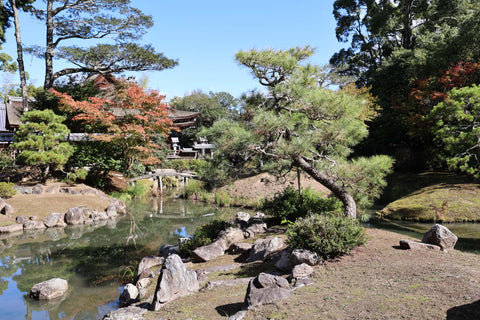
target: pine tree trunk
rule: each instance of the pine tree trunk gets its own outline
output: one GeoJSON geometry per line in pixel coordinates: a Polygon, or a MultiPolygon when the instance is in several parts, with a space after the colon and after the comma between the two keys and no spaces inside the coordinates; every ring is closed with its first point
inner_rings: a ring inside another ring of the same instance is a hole
{"type": "Polygon", "coordinates": [[[47,90],[53,87],[53,54],[55,47],[54,41],[53,40],[54,36],[53,13],[53,0],[47,0],[46,24],[46,40],[45,63],[45,76],[44,89],[47,90]]]}
{"type": "Polygon", "coordinates": [[[20,82],[21,89],[22,95],[22,102],[23,112],[28,112],[28,97],[26,81],[26,77],[24,65],[23,54],[23,50],[20,31],[20,26],[18,14],[18,11],[15,0],[10,0],[11,5],[14,17],[15,33],[17,49],[17,60],[19,68],[20,82]]]}
{"type": "Polygon", "coordinates": [[[344,205],[345,214],[347,217],[356,218],[356,204],[353,198],[345,189],[330,178],[314,168],[313,166],[303,159],[301,155],[296,155],[294,158],[294,164],[300,168],[308,174],[314,179],[330,190],[344,205]]]}

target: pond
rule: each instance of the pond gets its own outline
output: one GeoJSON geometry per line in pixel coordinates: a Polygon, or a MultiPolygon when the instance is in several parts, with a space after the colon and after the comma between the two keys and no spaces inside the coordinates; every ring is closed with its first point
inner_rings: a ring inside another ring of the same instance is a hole
{"type": "MultiPolygon", "coordinates": [[[[178,199],[169,199],[165,201],[159,198],[134,202],[129,207],[130,215],[116,223],[94,226],[69,227],[65,229],[47,229],[41,233],[24,233],[18,236],[10,237],[0,235],[0,319],[69,319],[82,320],[101,319],[110,311],[118,308],[118,298],[122,289],[121,280],[128,278],[132,274],[143,256],[157,253],[160,246],[167,243],[176,244],[179,238],[192,234],[196,228],[221,214],[239,211],[239,209],[218,209],[204,203],[178,199]],[[70,289],[65,299],[51,302],[40,302],[31,300],[27,296],[31,287],[35,284],[56,277],[67,279],[70,289]]],[[[452,224],[446,226],[461,238],[455,248],[479,253],[480,243],[480,224],[452,224]]],[[[366,226],[387,229],[420,239],[432,224],[423,224],[371,219],[366,226]]]]}
{"type": "Polygon", "coordinates": [[[159,246],[166,243],[177,244],[178,238],[193,234],[196,227],[205,223],[219,215],[219,210],[203,203],[185,200],[173,199],[166,201],[159,199],[135,202],[128,208],[131,214],[116,223],[97,226],[68,227],[64,229],[47,229],[41,233],[24,233],[20,235],[0,238],[0,319],[102,319],[105,314],[118,307],[118,298],[122,288],[121,279],[129,278],[144,255],[157,254],[159,246]],[[27,297],[30,288],[35,284],[56,277],[66,279],[69,284],[69,291],[65,299],[51,302],[42,302],[34,301],[27,297]]]}

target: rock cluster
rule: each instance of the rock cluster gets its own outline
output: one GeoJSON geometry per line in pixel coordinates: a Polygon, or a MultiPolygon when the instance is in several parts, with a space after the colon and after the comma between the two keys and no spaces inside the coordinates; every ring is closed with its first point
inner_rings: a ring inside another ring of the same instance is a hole
{"type": "MultiPolygon", "coordinates": [[[[115,219],[118,215],[122,215],[126,214],[126,206],[124,202],[109,197],[102,191],[92,188],[87,188],[79,189],[75,187],[66,187],[59,185],[54,185],[47,187],[39,184],[33,187],[24,187],[16,186],[15,188],[19,193],[26,194],[63,193],[81,196],[87,194],[94,194],[104,200],[108,200],[109,204],[105,211],[99,212],[95,210],[91,210],[85,207],[74,207],[70,209],[65,213],[52,213],[41,221],[37,221],[35,216],[29,217],[22,215],[16,217],[16,224],[0,227],[0,233],[13,233],[32,230],[40,230],[48,228],[63,227],[70,225],[94,224],[111,219],[115,219]]],[[[13,214],[13,209],[0,198],[0,212],[7,215],[13,214]]]]}
{"type": "Polygon", "coordinates": [[[423,250],[444,251],[448,251],[453,250],[456,243],[458,239],[448,228],[444,226],[439,224],[435,224],[425,233],[421,242],[406,239],[400,240],[400,247],[403,249],[418,249],[423,250]]]}
{"type": "Polygon", "coordinates": [[[241,320],[245,315],[247,310],[259,305],[266,304],[289,297],[291,291],[314,283],[309,277],[315,270],[311,267],[321,263],[321,259],[315,253],[304,250],[292,250],[286,247],[281,237],[269,236],[256,240],[254,244],[241,242],[256,232],[263,233],[267,231],[260,213],[251,218],[244,213],[237,213],[236,227],[229,228],[220,232],[216,241],[210,245],[198,248],[192,252],[192,257],[199,261],[208,261],[228,251],[242,254],[247,262],[265,261],[271,260],[279,270],[290,274],[287,278],[277,274],[261,273],[256,277],[208,281],[206,275],[213,272],[223,272],[239,268],[243,264],[239,263],[194,270],[188,270],[187,266],[178,255],[178,246],[164,245],[159,249],[159,256],[146,256],[139,262],[136,285],[130,284],[126,285],[120,299],[121,306],[127,306],[135,302],[137,307],[132,310],[132,306],[113,312],[103,319],[137,319],[129,316],[142,318],[146,308],[153,310],[159,310],[166,304],[183,296],[199,291],[201,283],[205,283],[201,289],[205,291],[220,287],[243,285],[247,286],[244,309],[227,319],[234,320],[241,320]],[[152,288],[155,278],[157,278],[154,296],[147,296],[148,288],[152,288]],[[144,306],[138,309],[142,301],[144,306]]]}

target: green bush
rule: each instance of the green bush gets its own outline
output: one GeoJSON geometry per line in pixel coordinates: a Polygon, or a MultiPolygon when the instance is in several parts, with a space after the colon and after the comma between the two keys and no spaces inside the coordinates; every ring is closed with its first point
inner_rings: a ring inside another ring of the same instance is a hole
{"type": "Polygon", "coordinates": [[[152,190],[152,186],[153,182],[152,181],[147,179],[142,179],[144,180],[139,180],[135,182],[133,186],[130,187],[126,190],[128,194],[130,194],[132,198],[140,198],[146,195],[148,192],[152,190]]]}
{"type": "Polygon", "coordinates": [[[193,196],[198,198],[199,197],[201,192],[204,191],[204,183],[201,181],[193,179],[189,179],[188,183],[184,186],[184,188],[183,193],[185,198],[189,198],[193,196]]]}
{"type": "Polygon", "coordinates": [[[315,252],[325,259],[333,258],[344,254],[348,254],[352,248],[366,243],[366,236],[363,229],[357,220],[338,215],[321,215],[315,214],[298,220],[290,225],[286,233],[288,238],[287,242],[292,248],[305,249],[315,252]]]}
{"type": "Polygon", "coordinates": [[[188,240],[180,245],[179,253],[183,257],[188,257],[192,251],[199,247],[207,245],[213,242],[218,236],[219,232],[233,226],[230,222],[224,220],[216,219],[196,229],[194,235],[188,240]]]}
{"type": "Polygon", "coordinates": [[[14,183],[4,182],[0,182],[0,198],[8,198],[14,196],[17,192],[14,188],[14,183]]]}
{"type": "Polygon", "coordinates": [[[231,205],[232,201],[232,200],[227,192],[223,190],[219,190],[214,194],[215,200],[215,204],[220,207],[227,207],[231,205]]]}
{"type": "Polygon", "coordinates": [[[13,169],[14,167],[15,162],[14,159],[8,152],[0,151],[0,172],[7,171],[5,170],[13,169]]]}
{"type": "Polygon", "coordinates": [[[192,171],[196,173],[197,173],[202,170],[202,169],[208,165],[206,160],[198,159],[193,159],[191,160],[171,160],[165,161],[162,163],[162,167],[165,168],[174,169],[179,172],[186,171],[192,171]]]}
{"type": "Polygon", "coordinates": [[[294,221],[299,218],[308,216],[312,214],[317,214],[337,211],[341,209],[341,202],[337,199],[333,197],[329,198],[324,197],[310,188],[303,189],[300,196],[297,190],[290,186],[289,186],[282,192],[277,192],[272,199],[263,200],[259,206],[259,210],[279,221],[294,221]]]}

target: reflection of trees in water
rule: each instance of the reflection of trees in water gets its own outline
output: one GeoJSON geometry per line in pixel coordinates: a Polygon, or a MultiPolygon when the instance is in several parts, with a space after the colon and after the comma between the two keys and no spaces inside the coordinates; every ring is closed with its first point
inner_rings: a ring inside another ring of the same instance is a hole
{"type": "MultiPolygon", "coordinates": [[[[5,263],[0,264],[1,275],[11,276],[21,269],[21,274],[12,276],[21,292],[28,292],[33,285],[51,278],[59,277],[68,280],[70,289],[65,300],[53,305],[46,305],[29,300],[25,300],[28,307],[27,316],[34,311],[47,311],[50,319],[85,319],[98,318],[98,314],[103,315],[110,310],[100,311],[101,306],[118,298],[118,281],[127,266],[137,266],[142,257],[153,254],[158,254],[158,250],[161,245],[167,243],[176,244],[180,235],[193,233],[197,227],[207,222],[216,216],[202,216],[217,211],[211,206],[196,202],[179,200],[161,202],[159,198],[147,201],[133,203],[129,209],[131,215],[117,222],[116,226],[108,223],[104,227],[84,225],[53,231],[50,241],[37,242],[24,235],[22,239],[13,240],[11,247],[3,252],[17,257],[17,264],[6,258],[5,263]],[[129,237],[134,237],[131,242],[126,241],[129,237]],[[87,311],[84,306],[90,306],[87,311]]],[[[0,282],[0,295],[9,286],[7,281],[0,282]]]]}

